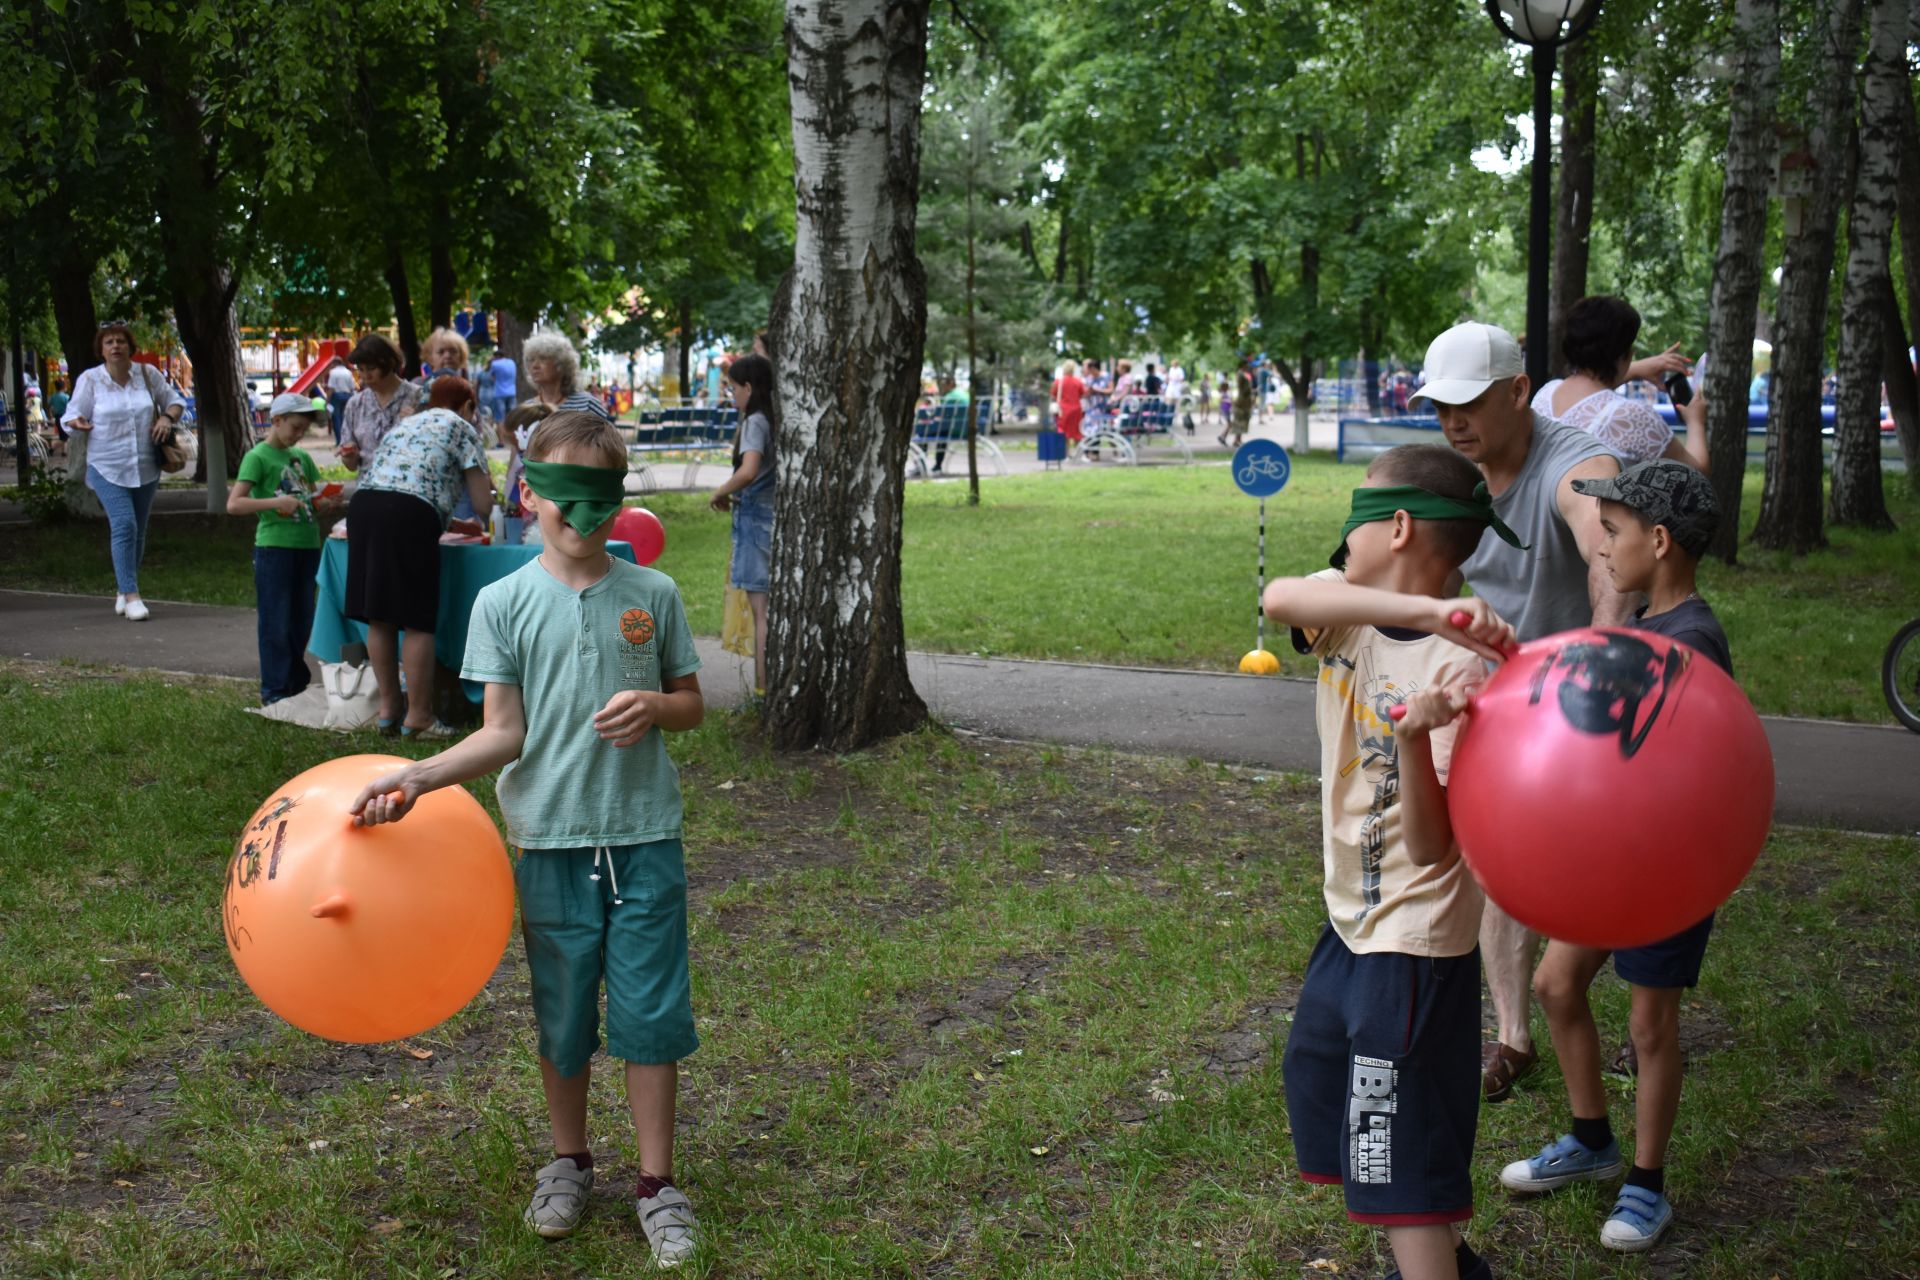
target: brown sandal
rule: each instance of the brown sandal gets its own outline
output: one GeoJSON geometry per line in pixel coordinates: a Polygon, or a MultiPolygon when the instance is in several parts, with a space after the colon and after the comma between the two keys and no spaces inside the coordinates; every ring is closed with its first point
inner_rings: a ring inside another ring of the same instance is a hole
{"type": "Polygon", "coordinates": [[[1524,1052],[1515,1050],[1498,1040],[1483,1044],[1483,1096],[1485,1101],[1496,1102],[1510,1097],[1515,1082],[1527,1075],[1538,1063],[1538,1050],[1531,1048],[1524,1052]]]}
{"type": "Polygon", "coordinates": [[[1638,1069],[1637,1051],[1631,1040],[1627,1040],[1610,1063],[1612,1074],[1637,1079],[1638,1069]]]}

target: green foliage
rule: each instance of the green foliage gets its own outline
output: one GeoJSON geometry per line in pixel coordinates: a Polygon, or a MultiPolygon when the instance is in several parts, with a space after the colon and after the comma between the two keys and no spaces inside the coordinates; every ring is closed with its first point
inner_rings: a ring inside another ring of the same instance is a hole
{"type": "Polygon", "coordinates": [[[23,483],[0,489],[0,498],[19,503],[31,521],[37,524],[55,523],[66,520],[70,514],[68,495],[70,485],[78,482],[69,479],[65,471],[52,469],[42,464],[30,464],[23,483]]]}

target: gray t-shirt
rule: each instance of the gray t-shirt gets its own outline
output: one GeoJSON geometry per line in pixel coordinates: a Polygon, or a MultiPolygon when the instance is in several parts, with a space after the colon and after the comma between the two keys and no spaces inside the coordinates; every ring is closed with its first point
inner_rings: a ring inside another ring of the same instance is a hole
{"type": "Polygon", "coordinates": [[[657,725],[631,747],[615,747],[598,736],[591,721],[615,693],[628,689],[661,690],[663,681],[700,668],[675,582],[658,571],[612,558],[607,576],[579,593],[559,582],[536,559],[479,592],[473,610],[461,678],[521,687],[527,732],[520,756],[502,771],[496,788],[511,844],[528,849],[630,845],[681,836],[682,806],[678,775],[657,725]]]}
{"type": "Polygon", "coordinates": [[[760,453],[760,468],[754,480],[737,492],[736,499],[742,501],[771,502],[775,479],[770,420],[764,415],[756,412],[747,417],[740,427],[738,438],[738,454],[753,450],[760,453]]]}
{"type": "Polygon", "coordinates": [[[1556,499],[1561,482],[1572,467],[1590,458],[1616,456],[1588,432],[1535,413],[1533,437],[1526,460],[1514,482],[1492,501],[1497,514],[1532,550],[1521,551],[1488,530],[1473,555],[1462,566],[1462,573],[1475,595],[1485,599],[1515,628],[1521,642],[1591,624],[1592,610],[1588,587],[1588,568],[1572,531],[1560,514],[1556,499]]]}

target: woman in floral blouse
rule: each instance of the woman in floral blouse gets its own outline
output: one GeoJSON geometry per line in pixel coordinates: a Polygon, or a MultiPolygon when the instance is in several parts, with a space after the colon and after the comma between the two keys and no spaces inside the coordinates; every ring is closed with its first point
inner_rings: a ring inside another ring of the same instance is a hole
{"type": "Polygon", "coordinates": [[[401,378],[402,360],[399,353],[387,339],[376,333],[362,337],[347,360],[360,374],[363,386],[348,402],[344,411],[338,459],[341,464],[360,471],[369,464],[379,444],[397,423],[419,410],[425,398],[420,386],[401,378]]]}
{"type": "Polygon", "coordinates": [[[482,524],[490,517],[493,495],[483,446],[470,417],[476,397],[471,383],[452,376],[436,379],[429,407],[400,421],[383,435],[348,509],[348,559],[344,614],[368,626],[367,649],[379,690],[380,731],[433,740],[455,736],[455,731],[437,719],[432,710],[440,568],[439,540],[463,489],[482,524]],[[407,686],[401,688],[400,671],[404,662],[407,686]],[[405,630],[404,649],[397,633],[405,630]]]}

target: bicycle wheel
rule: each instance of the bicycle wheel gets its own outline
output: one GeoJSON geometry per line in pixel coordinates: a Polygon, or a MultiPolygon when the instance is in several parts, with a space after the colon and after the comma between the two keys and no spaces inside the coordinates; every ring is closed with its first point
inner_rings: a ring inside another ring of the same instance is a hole
{"type": "Polygon", "coordinates": [[[1897,719],[1910,730],[1920,734],[1920,618],[1907,624],[1896,634],[1887,648],[1883,664],[1883,689],[1888,705],[1897,719]]]}

